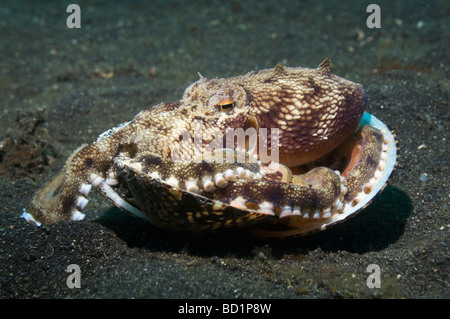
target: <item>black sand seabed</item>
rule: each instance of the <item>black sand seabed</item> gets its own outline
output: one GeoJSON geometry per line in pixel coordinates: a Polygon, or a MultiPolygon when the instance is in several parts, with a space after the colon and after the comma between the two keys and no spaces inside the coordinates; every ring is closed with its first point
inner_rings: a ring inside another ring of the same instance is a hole
{"type": "Polygon", "coordinates": [[[447,1],[377,1],[381,9],[381,29],[367,29],[367,1],[166,1],[78,1],[82,11],[82,29],[68,29],[66,8],[70,1],[47,1],[38,5],[33,1],[2,1],[0,8],[0,141],[0,298],[449,298],[449,175],[448,162],[450,41],[450,7],[447,1]],[[387,123],[396,134],[400,148],[399,162],[388,186],[370,207],[352,219],[330,230],[308,237],[284,240],[265,241],[240,232],[209,234],[181,234],[164,231],[124,214],[95,192],[86,210],[87,218],[84,222],[59,223],[38,228],[28,224],[19,216],[35,190],[50,176],[60,169],[68,155],[79,145],[93,141],[101,132],[131,118],[140,110],[164,101],[178,100],[187,85],[198,79],[198,72],[207,77],[236,75],[282,63],[288,66],[316,67],[326,56],[333,59],[333,73],[365,85],[369,98],[368,111],[387,123]],[[81,268],[81,288],[68,289],[66,267],[75,263],[81,268]],[[366,284],[369,264],[378,264],[381,271],[381,288],[368,288],[366,284]]]}

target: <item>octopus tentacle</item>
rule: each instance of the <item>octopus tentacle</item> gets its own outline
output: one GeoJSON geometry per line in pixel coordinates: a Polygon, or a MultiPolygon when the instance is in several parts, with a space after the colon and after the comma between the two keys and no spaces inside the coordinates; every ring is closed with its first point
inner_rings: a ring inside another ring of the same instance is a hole
{"type": "Polygon", "coordinates": [[[116,154],[123,149],[123,143],[119,144],[114,138],[114,134],[126,134],[131,135],[134,130],[133,125],[127,125],[131,122],[127,122],[105,132],[98,137],[97,141],[91,144],[81,146],[73,152],[67,160],[61,172],[55,176],[33,195],[33,197],[27,208],[23,210],[22,217],[28,221],[37,225],[44,223],[52,223],[60,221],[67,221],[72,220],[76,221],[84,219],[85,215],[81,212],[89,202],[88,195],[93,186],[100,189],[105,188],[109,185],[115,185],[118,183],[113,164],[113,159],[116,154]]]}
{"type": "Polygon", "coordinates": [[[85,207],[89,201],[87,198],[92,186],[98,187],[103,183],[114,184],[118,182],[108,174],[108,168],[110,168],[112,163],[107,161],[106,156],[96,144],[81,147],[72,154],[67,161],[62,171],[54,177],[36,193],[27,209],[23,212],[22,217],[38,225],[42,223],[51,223],[63,220],[82,220],[86,216],[81,212],[85,207]]]}
{"type": "MultiPolygon", "coordinates": [[[[237,181],[224,190],[226,197],[230,199],[230,205],[239,209],[252,209],[261,214],[266,214],[283,218],[292,215],[296,215],[314,218],[328,218],[332,212],[337,212],[342,206],[341,200],[344,196],[346,191],[345,180],[340,178],[340,176],[330,169],[325,167],[318,167],[301,176],[307,186],[275,181],[260,180],[244,181],[237,181]]],[[[220,197],[223,194],[215,194],[220,197]]]]}
{"type": "Polygon", "coordinates": [[[219,189],[227,187],[229,182],[241,179],[248,180],[261,178],[263,173],[257,161],[251,154],[240,151],[229,149],[218,149],[211,158],[204,158],[202,162],[182,161],[174,161],[162,158],[151,153],[144,153],[135,158],[130,158],[126,156],[117,157],[116,161],[117,167],[124,168],[132,168],[137,171],[168,184],[173,187],[194,193],[211,193],[219,189]],[[242,162],[237,161],[237,157],[242,157],[242,162]]]}
{"type": "MultiPolygon", "coordinates": [[[[125,156],[119,156],[115,161],[121,184],[129,191],[122,196],[127,198],[127,202],[141,211],[138,215],[161,227],[182,230],[211,230],[221,228],[233,227],[263,220],[267,217],[253,212],[240,211],[222,202],[220,196],[216,196],[238,181],[255,181],[262,178],[263,172],[260,168],[260,163],[250,154],[242,150],[220,149],[214,153],[214,159],[210,158],[198,163],[186,161],[173,161],[161,158],[150,153],[142,154],[138,157],[132,158],[125,156]],[[155,201],[155,198],[163,198],[164,201],[155,201]],[[237,158],[244,158],[243,162],[236,161],[237,158]],[[231,157],[235,161],[225,161],[231,157]]],[[[125,206],[115,204],[123,209],[125,206]]]]}
{"type": "MultiPolygon", "coordinates": [[[[103,193],[107,195],[114,203],[124,205],[123,209],[127,209],[139,216],[139,211],[119,198],[120,196],[113,191],[110,186],[117,185],[118,181],[113,159],[119,154],[126,154],[132,158],[138,152],[136,143],[134,141],[136,134],[143,125],[140,121],[141,111],[133,120],[108,130],[101,134],[93,144],[83,145],[76,149],[67,160],[61,172],[55,176],[33,195],[32,199],[27,208],[23,210],[22,217],[29,222],[39,225],[61,221],[82,220],[85,216],[81,211],[85,208],[88,202],[88,195],[93,185],[103,193]],[[123,137],[119,141],[118,136],[123,137]]],[[[156,113],[166,111],[177,106],[177,103],[167,103],[155,107],[156,113]]],[[[149,141],[148,145],[152,146],[153,142],[149,141]]]]}
{"type": "MultiPolygon", "coordinates": [[[[307,234],[322,229],[342,221],[368,205],[376,193],[380,192],[385,186],[390,175],[396,164],[397,150],[395,138],[385,124],[366,112],[361,122],[363,126],[354,134],[357,140],[352,143],[353,151],[350,159],[341,176],[342,185],[346,184],[337,209],[327,210],[327,213],[316,214],[316,218],[310,219],[311,215],[280,214],[282,218],[274,221],[270,228],[259,227],[252,230],[253,234],[262,237],[282,237],[307,234]]],[[[343,145],[343,149],[349,145],[343,145]]]]}

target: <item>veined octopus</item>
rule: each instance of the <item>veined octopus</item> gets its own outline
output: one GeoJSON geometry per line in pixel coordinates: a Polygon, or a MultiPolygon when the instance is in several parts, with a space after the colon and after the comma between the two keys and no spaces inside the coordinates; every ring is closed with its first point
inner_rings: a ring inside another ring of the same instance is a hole
{"type": "Polygon", "coordinates": [[[163,103],[140,112],[130,121],[101,134],[94,143],[80,147],[70,156],[61,172],[37,192],[22,217],[35,224],[84,219],[82,211],[88,202],[87,195],[93,185],[117,206],[162,228],[187,231],[214,230],[225,228],[250,226],[254,234],[262,236],[284,237],[322,230],[345,219],[368,205],[372,198],[382,190],[395,166],[397,149],[395,138],[383,123],[364,111],[367,99],[364,87],[330,73],[331,61],[328,57],[316,69],[304,68],[290,68],[279,65],[272,69],[251,72],[245,75],[222,79],[209,79],[202,77],[187,88],[180,102],[163,103]]]}

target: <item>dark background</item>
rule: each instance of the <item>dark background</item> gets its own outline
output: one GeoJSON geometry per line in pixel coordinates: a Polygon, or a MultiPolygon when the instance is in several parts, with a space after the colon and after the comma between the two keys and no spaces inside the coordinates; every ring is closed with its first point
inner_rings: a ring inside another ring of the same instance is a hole
{"type": "Polygon", "coordinates": [[[66,22],[68,1],[2,1],[0,11],[0,298],[445,298],[449,298],[449,206],[448,133],[449,129],[450,7],[448,1],[376,1],[381,9],[381,29],[368,29],[366,25],[368,1],[76,1],[82,12],[81,29],[67,29],[66,22]],[[130,119],[141,110],[162,102],[179,100],[186,86],[198,79],[198,72],[207,77],[225,77],[274,66],[279,63],[289,66],[317,67],[327,56],[333,60],[333,73],[364,85],[369,95],[368,111],[389,125],[399,139],[399,162],[388,186],[367,209],[352,219],[330,230],[308,237],[269,241],[253,238],[244,232],[229,232],[209,234],[183,234],[164,231],[124,214],[93,191],[85,221],[61,223],[36,228],[19,217],[34,191],[50,176],[60,169],[68,155],[82,143],[90,143],[102,132],[130,119]],[[77,263],[81,269],[81,289],[68,289],[66,267],[77,263]],[[369,264],[378,264],[381,270],[381,289],[369,289],[366,284],[369,264]]]}

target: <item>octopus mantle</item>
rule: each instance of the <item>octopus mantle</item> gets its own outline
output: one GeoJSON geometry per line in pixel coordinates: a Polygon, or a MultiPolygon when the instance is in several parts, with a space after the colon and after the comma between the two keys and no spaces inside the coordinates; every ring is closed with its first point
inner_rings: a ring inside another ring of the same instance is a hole
{"type": "Polygon", "coordinates": [[[84,219],[82,211],[88,202],[87,197],[92,185],[119,207],[160,227],[175,230],[196,231],[249,226],[255,235],[280,237],[311,233],[342,221],[365,207],[382,190],[395,166],[397,152],[395,138],[386,126],[372,115],[364,112],[367,100],[365,91],[362,86],[330,73],[331,60],[326,58],[317,69],[303,68],[289,68],[278,65],[273,69],[250,72],[245,75],[223,79],[209,79],[202,77],[187,88],[179,102],[163,103],[140,112],[134,119],[100,135],[94,143],[79,148],[70,156],[61,172],[36,193],[21,217],[35,224],[84,219]]]}

